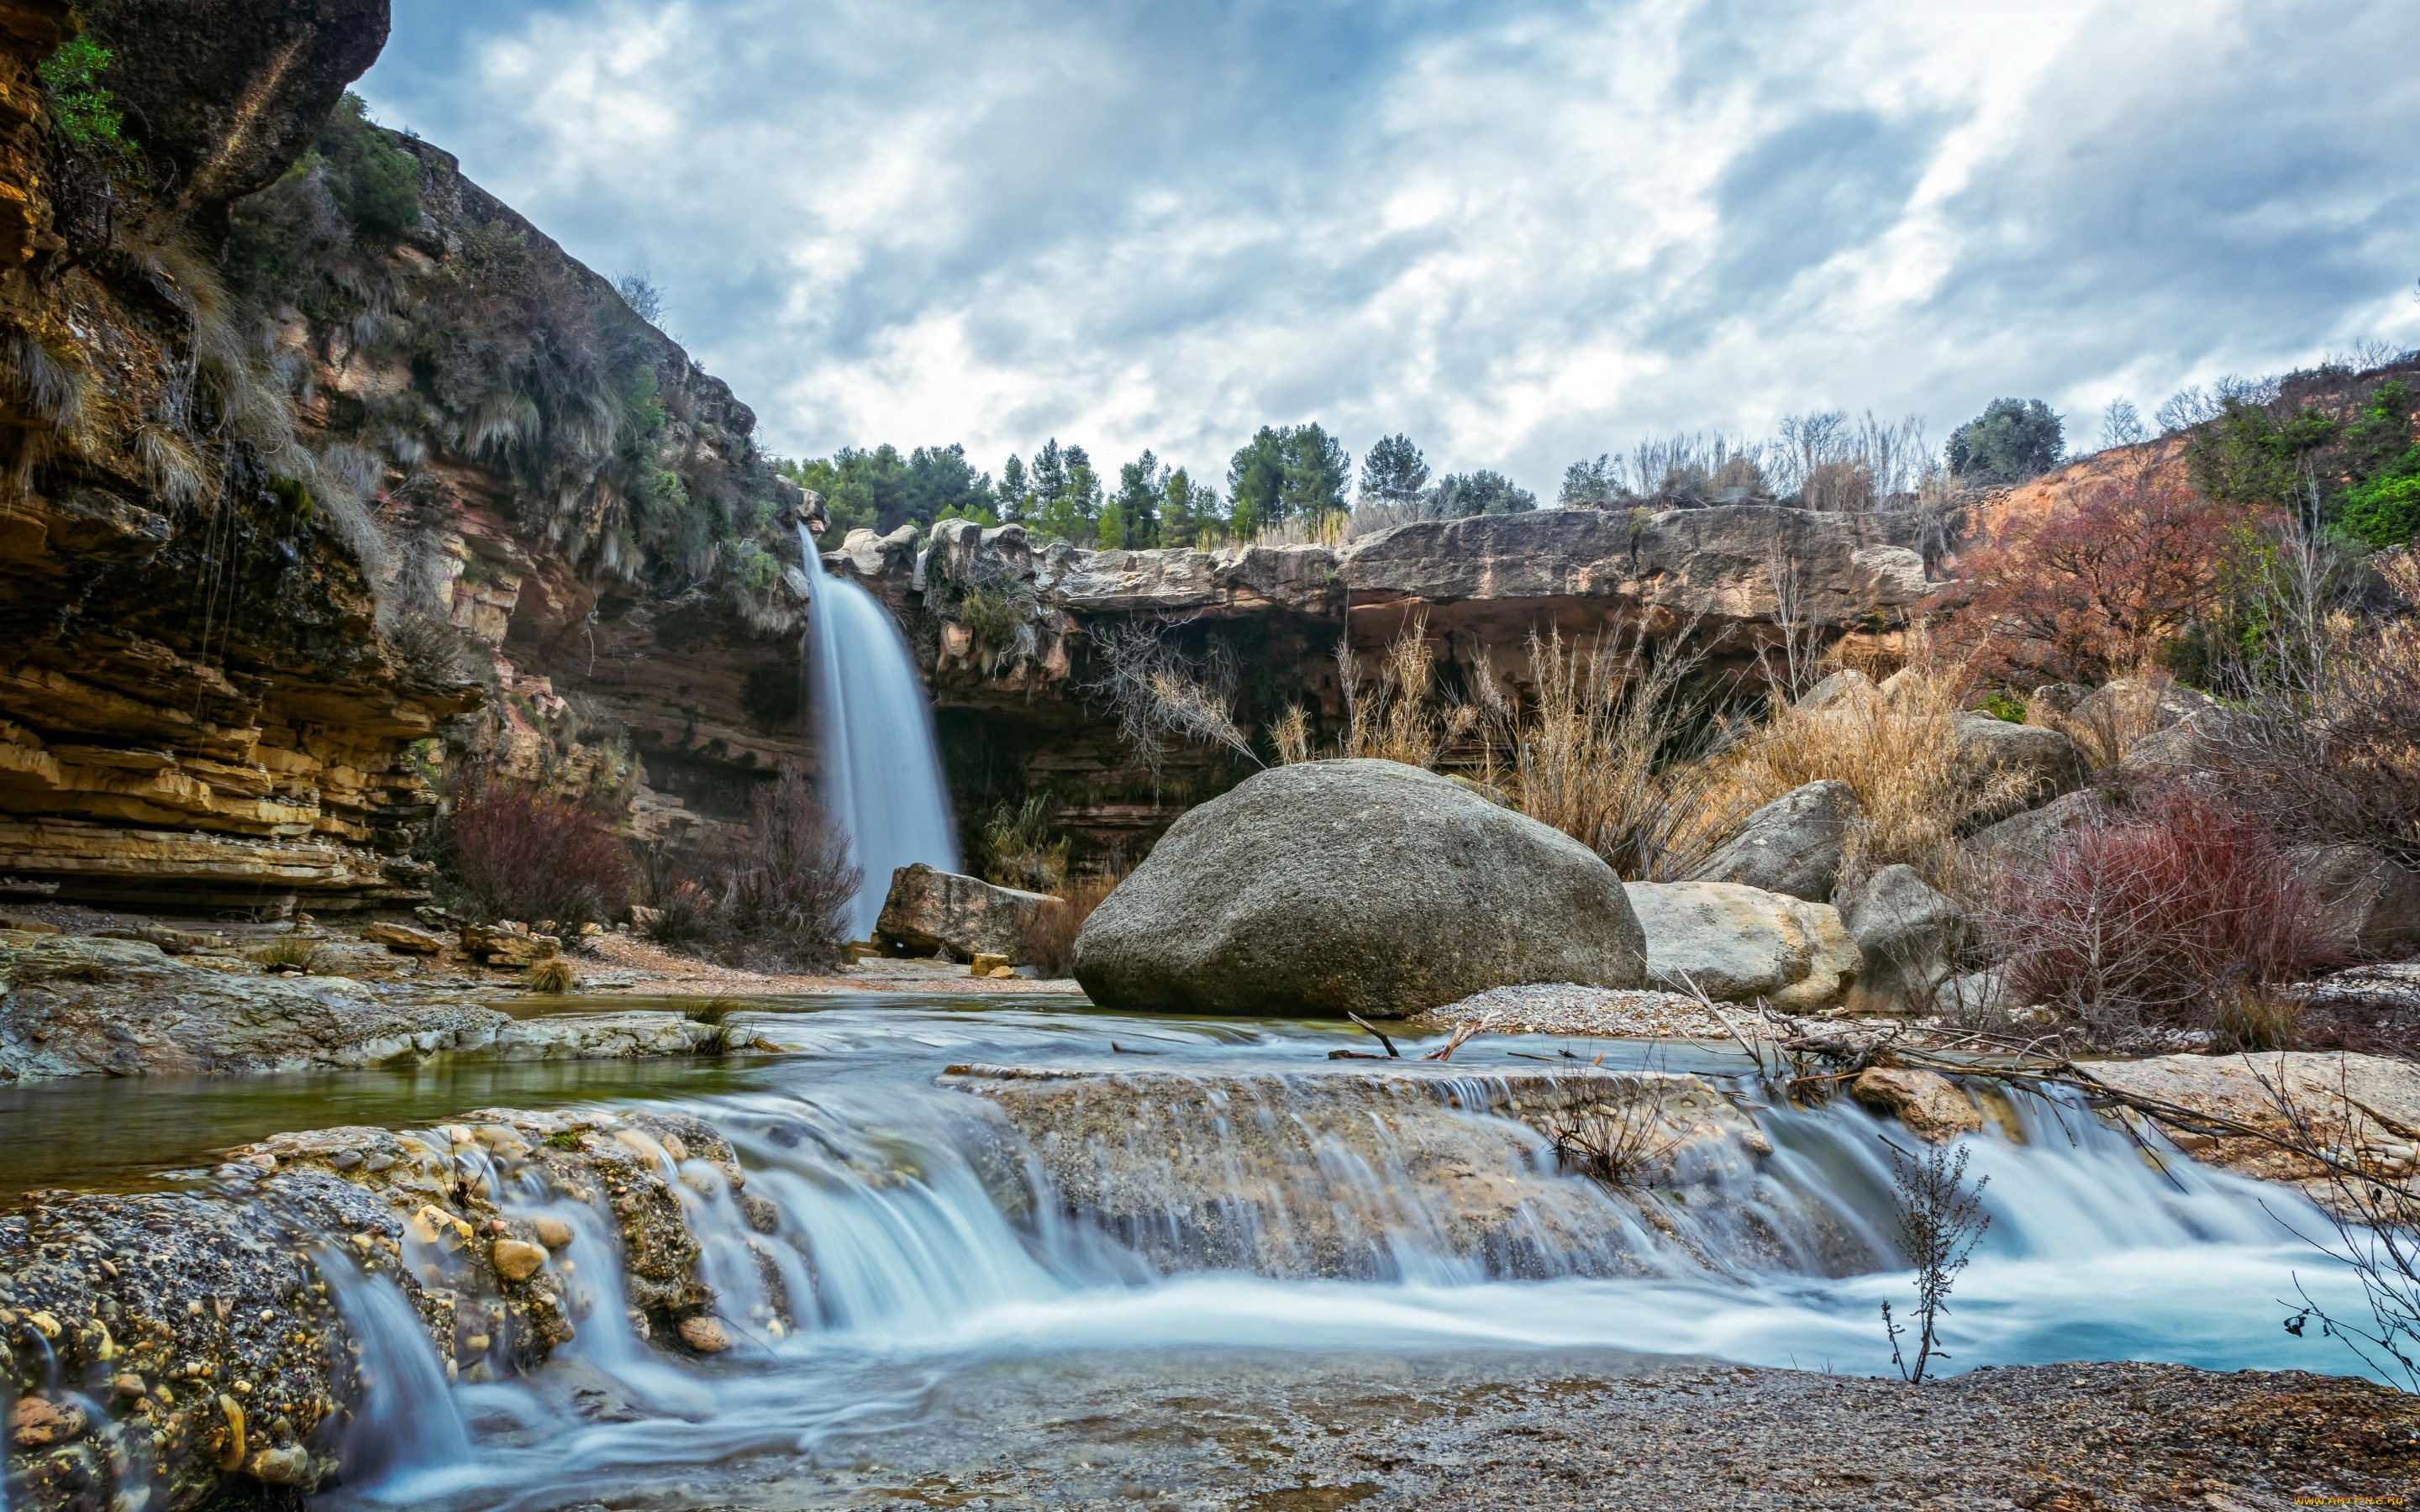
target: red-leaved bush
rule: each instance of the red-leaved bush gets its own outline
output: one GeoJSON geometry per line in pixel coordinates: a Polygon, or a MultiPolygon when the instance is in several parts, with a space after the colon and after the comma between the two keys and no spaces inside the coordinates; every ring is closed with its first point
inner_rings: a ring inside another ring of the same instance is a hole
{"type": "Polygon", "coordinates": [[[659,886],[658,911],[647,930],[656,942],[733,964],[764,971],[820,970],[839,964],[851,903],[863,879],[862,870],[851,860],[848,838],[829,817],[808,781],[793,772],[753,793],[747,825],[721,839],[709,854],[696,857],[688,874],[668,874],[659,886]]]}
{"type": "Polygon", "coordinates": [[[567,926],[590,921],[606,923],[619,918],[628,906],[632,878],[628,860],[602,814],[577,801],[546,795],[534,784],[512,779],[485,777],[466,782],[441,824],[445,869],[463,890],[492,917],[567,926]]]}
{"type": "Polygon", "coordinates": [[[1950,623],[1948,639],[1970,649],[1985,646],[2003,675],[2100,683],[2149,660],[2215,599],[2223,567],[2234,549],[2241,512],[2212,504],[2184,487],[2142,475],[2091,483],[2071,505],[2010,525],[1993,545],[1969,556],[1961,573],[1963,598],[1950,623]]]}
{"type": "Polygon", "coordinates": [[[2014,870],[2000,879],[1991,923],[2002,951],[2010,997],[2062,1011],[2107,1038],[2147,1028],[2214,1028],[2266,987],[2294,979],[2319,956],[2310,897],[2260,825],[2195,786],[2180,784],[2141,795],[2129,811],[2087,825],[2052,847],[2036,866],[2014,870]]]}

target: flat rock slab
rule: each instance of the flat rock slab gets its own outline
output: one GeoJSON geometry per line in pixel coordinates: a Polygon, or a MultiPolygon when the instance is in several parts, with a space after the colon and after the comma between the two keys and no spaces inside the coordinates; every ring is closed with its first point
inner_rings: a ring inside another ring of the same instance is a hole
{"type": "Polygon", "coordinates": [[[19,937],[31,943],[0,946],[8,989],[0,998],[0,1081],[38,1081],[87,1075],[242,1074],[358,1068],[454,1056],[521,1058],[690,1054],[709,1031],[671,1014],[635,1012],[519,1021],[494,1010],[469,1004],[384,1000],[365,984],[345,977],[278,977],[218,968],[167,955],[150,942],[54,935],[19,937]]]}
{"type": "MultiPolygon", "coordinates": [[[[2349,1149],[2390,1177],[2410,1177],[2420,1153],[2420,1065],[2389,1057],[2329,1052],[2291,1052],[2231,1057],[2176,1055],[2128,1061],[2089,1062],[2084,1069],[2119,1092],[2238,1121],[2273,1134],[2291,1134],[2290,1120],[2279,1099],[2288,1100],[2317,1136],[2335,1147],[2349,1149]]],[[[2305,1181],[2320,1174],[2313,1164],[2257,1137],[2172,1132],[2174,1141],[2202,1161],[2262,1180],[2305,1181]]]]}

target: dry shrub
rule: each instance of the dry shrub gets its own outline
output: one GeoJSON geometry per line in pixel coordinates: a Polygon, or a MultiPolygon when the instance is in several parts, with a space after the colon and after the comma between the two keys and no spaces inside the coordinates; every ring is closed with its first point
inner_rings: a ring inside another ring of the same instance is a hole
{"type": "Polygon", "coordinates": [[[632,884],[630,864],[603,814],[582,802],[547,794],[533,782],[487,775],[467,781],[442,823],[442,855],[448,872],[489,917],[551,921],[561,926],[611,921],[627,909],[632,884]]]}
{"type": "Polygon", "coordinates": [[[1683,1141],[1668,1117],[1663,1079],[1651,1075],[1617,1079],[1587,1077],[1556,1084],[1544,1117],[1544,1130],[1564,1166],[1618,1194],[1637,1194],[1669,1169],[1671,1155],[1683,1141]]]}
{"type": "Polygon", "coordinates": [[[577,976],[569,963],[558,957],[539,962],[530,967],[526,977],[526,983],[533,992],[547,995],[563,995],[574,991],[578,985],[577,976]]]}
{"type": "MultiPolygon", "coordinates": [[[[2420,561],[2397,550],[2370,560],[2394,600],[2385,613],[2358,613],[2346,603],[2347,591],[2316,567],[2279,573],[2261,617],[2273,628],[2260,656],[2226,669],[2228,705],[2199,731],[2202,754],[2240,805],[2257,815],[2288,844],[2354,843],[2368,846],[2409,869],[2420,870],[2420,561]]],[[[2315,555],[2311,548],[2289,538],[2280,552],[2290,557],[2315,555]]]]}
{"type": "Polygon", "coordinates": [[[1488,775],[1507,791],[1518,810],[1588,843],[1626,879],[1658,881],[1684,876],[1731,835],[1744,810],[1726,793],[1715,770],[1699,759],[1716,730],[1701,699],[1688,689],[1705,654],[1690,646],[1694,625],[1659,647],[1636,629],[1568,648],[1558,632],[1529,638],[1528,657],[1531,701],[1523,708],[1494,707],[1490,717],[1510,755],[1510,772],[1488,775]]]}
{"type": "Polygon", "coordinates": [[[1042,979],[1065,979],[1073,974],[1075,944],[1084,922],[1114,888],[1119,879],[1106,875],[1076,878],[1056,905],[1040,908],[1028,926],[1023,964],[1032,966],[1042,979]]]}
{"type": "Polygon", "coordinates": [[[2010,996],[2055,1010],[2107,1041],[2123,1042],[2149,1029],[2204,1029],[2242,1041],[2280,1040],[2292,1032],[2266,999],[2268,989],[2293,980],[2319,957],[2309,896],[2260,825],[2196,785],[2181,783],[2139,795],[2126,816],[2089,824],[2053,846],[2037,866],[1999,878],[1984,923],[2004,962],[2010,996]]]}
{"type": "Polygon", "coordinates": [[[1436,685],[1436,655],[1427,635],[1425,616],[1414,616],[1388,646],[1374,688],[1362,691],[1348,640],[1340,640],[1336,656],[1348,719],[1340,752],[1343,757],[1386,760],[1432,769],[1453,743],[1472,733],[1480,711],[1460,701],[1439,699],[1436,685]]]}
{"type": "Polygon", "coordinates": [[[847,837],[827,815],[810,783],[794,772],[752,795],[749,823],[702,860],[699,874],[675,877],[663,892],[647,933],[659,943],[732,965],[769,972],[825,970],[837,966],[841,959],[848,910],[862,880],[862,870],[851,860],[847,837]]]}
{"type": "Polygon", "coordinates": [[[1807,783],[1826,779],[1843,781],[1856,796],[1861,817],[1852,835],[1851,870],[1864,872],[1900,862],[1916,867],[1933,886],[1951,889],[1960,881],[1956,837],[1984,816],[2013,808],[2025,782],[2020,774],[1981,770],[1960,757],[1956,727],[1977,682],[1970,662],[1938,655],[1919,639],[1908,664],[1884,688],[1862,685],[1819,707],[1778,703],[1767,721],[1733,746],[1717,763],[1728,803],[1742,815],[1807,783]]]}
{"type": "Polygon", "coordinates": [[[1055,841],[1048,839],[1048,823],[1056,807],[1047,792],[1032,795],[1018,809],[999,805],[985,829],[985,876],[993,884],[1038,891],[1056,891],[1065,881],[1070,842],[1064,835],[1055,841]]]}

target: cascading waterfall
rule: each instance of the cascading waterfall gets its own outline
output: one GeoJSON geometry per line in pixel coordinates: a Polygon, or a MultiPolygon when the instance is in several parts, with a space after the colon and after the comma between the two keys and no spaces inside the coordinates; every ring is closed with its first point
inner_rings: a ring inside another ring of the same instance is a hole
{"type": "MultiPolygon", "coordinates": [[[[711,1361],[676,1361],[630,1333],[611,1221],[561,1193],[495,1176],[507,1211],[568,1223],[578,1335],[531,1376],[450,1388],[480,1432],[466,1458],[438,1414],[419,1421],[429,1473],[346,1489],[335,1501],[466,1508],[558,1505],[588,1488],[669,1480],[759,1456],[799,1457],[923,1423],[939,1383],[987,1360],[1119,1351],[1612,1348],[1872,1373],[1889,1369],[1877,1308],[1910,1285],[1894,1250],[1887,1140],[1907,1135],[1851,1105],[1764,1106],[1721,1149],[1689,1174],[1689,1199],[1655,1211],[1559,1170],[1547,1141],[1503,1110],[1520,1094],[1482,1073],[1373,1084],[1294,1062],[1243,1068],[1219,1047],[1189,1063],[1167,1033],[1155,1070],[931,1076],[936,1062],[885,1062],[882,1045],[966,1046],[966,1033],[930,1020],[867,1031],[848,1072],[684,1104],[738,1150],[749,1194],[779,1215],[753,1221],[706,1162],[665,1165],[733,1348],[711,1361]]],[[[1994,1222],[1944,1322],[1959,1367],[2078,1358],[2162,1358],[2216,1367],[2346,1367],[2277,1331],[2272,1301],[2300,1280],[2334,1304],[2351,1297],[2278,1222],[2324,1223],[2296,1194],[2146,1152],[2077,1104],[2021,1094],[1970,1148],[1994,1222]]]]}
{"type": "Polygon", "coordinates": [[[870,937],[895,869],[919,861],[952,872],[960,869],[955,825],[941,771],[931,711],[904,635],[890,614],[864,588],[826,573],[816,541],[802,520],[796,525],[810,582],[809,677],[822,795],[828,810],[849,837],[853,857],[865,873],[850,918],[851,938],[870,937]]]}

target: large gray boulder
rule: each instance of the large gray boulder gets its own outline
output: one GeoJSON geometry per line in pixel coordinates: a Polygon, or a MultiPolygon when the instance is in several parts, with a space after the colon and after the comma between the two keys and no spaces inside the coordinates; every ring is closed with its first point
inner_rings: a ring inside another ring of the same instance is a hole
{"type": "Polygon", "coordinates": [[[1954,727],[1959,757],[1981,779],[2010,779],[2010,790],[2000,802],[1976,816],[1977,824],[1989,824],[2081,789],[2086,779],[2086,764],[2072,739],[2064,733],[2036,726],[2015,724],[1981,712],[1960,714],[1954,727]]]}
{"type": "Polygon", "coordinates": [[[1030,927],[1043,909],[1063,906],[1062,901],[1046,894],[999,887],[967,875],[939,871],[923,862],[896,869],[874,932],[878,942],[970,961],[979,954],[1001,955],[1014,963],[1025,960],[1030,927]]]}
{"type": "Polygon", "coordinates": [[[2347,960],[2398,958],[2420,949],[2420,876],[2364,846],[2344,843],[2298,847],[2287,852],[2286,859],[2314,898],[2322,945],[2330,954],[2347,960]]]}
{"type": "Polygon", "coordinates": [[[1144,861],[1089,917],[1076,943],[1076,977],[1094,1001],[1108,1008],[1240,1014],[1406,1015],[1450,1003],[1491,987],[1553,981],[1635,988],[1645,980],[1645,942],[1620,880],[1599,856],[1575,840],[1433,773],[1395,763],[1348,759],[1265,770],[1179,819],[1144,861]]]}
{"type": "Polygon", "coordinates": [[[1648,978],[1656,985],[1673,991],[1702,993],[1714,1000],[1745,1003],[1765,1002],[1789,1012],[1819,1012],[1840,1006],[1855,984],[1860,964],[1857,949],[1834,907],[1734,884],[1684,882],[1668,884],[1631,883],[1626,887],[1646,935],[1648,978]]]}
{"type": "Polygon", "coordinates": [[[1861,964],[1853,1004],[1861,1011],[1872,1013],[1921,1013],[1931,1005],[1936,989],[1950,977],[1962,938],[1965,916],[1957,902],[1930,886],[1913,867],[1898,864],[1885,867],[1849,892],[1839,903],[1840,918],[1858,949],[1861,964]]]}
{"type": "Polygon", "coordinates": [[[1850,826],[1860,811],[1854,793],[1845,782],[1828,779],[1808,783],[1759,809],[1747,818],[1740,833],[1699,867],[1693,880],[1734,883],[1817,903],[1830,901],[1843,863],[1850,826]]]}

